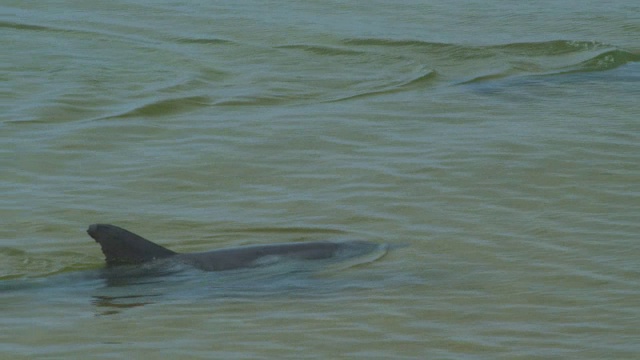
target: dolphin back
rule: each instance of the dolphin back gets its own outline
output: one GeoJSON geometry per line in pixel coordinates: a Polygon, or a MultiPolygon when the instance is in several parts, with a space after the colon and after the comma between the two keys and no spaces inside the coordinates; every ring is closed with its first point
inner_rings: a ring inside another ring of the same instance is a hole
{"type": "Polygon", "coordinates": [[[114,225],[106,224],[94,224],[89,226],[87,232],[95,241],[99,243],[108,265],[129,264],[138,264],[158,259],[170,257],[178,254],[170,250],[143,238],[140,236],[114,225]]]}

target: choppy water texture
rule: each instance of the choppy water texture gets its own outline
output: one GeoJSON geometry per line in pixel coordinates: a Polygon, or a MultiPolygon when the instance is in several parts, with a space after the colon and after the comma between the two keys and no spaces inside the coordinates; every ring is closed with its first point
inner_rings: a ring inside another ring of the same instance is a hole
{"type": "Polygon", "coordinates": [[[0,357],[5,358],[331,358],[574,359],[636,358],[640,352],[640,46],[640,5],[637,1],[523,2],[491,1],[401,2],[126,2],[4,1],[0,7],[1,61],[0,147],[0,357]],[[184,252],[250,244],[327,239],[360,239],[393,245],[387,256],[357,263],[329,264],[316,268],[280,267],[224,273],[180,272],[149,277],[105,276],[99,247],[83,232],[89,223],[112,222],[176,250],[184,252]]]}

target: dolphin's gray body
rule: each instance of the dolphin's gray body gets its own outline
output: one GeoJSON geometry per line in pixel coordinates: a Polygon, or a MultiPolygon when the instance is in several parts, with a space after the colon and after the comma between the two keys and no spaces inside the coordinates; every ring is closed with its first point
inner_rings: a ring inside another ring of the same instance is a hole
{"type": "Polygon", "coordinates": [[[379,248],[378,244],[362,241],[334,242],[324,241],[248,246],[224,249],[198,253],[177,253],[152,242],[117,226],[108,224],[93,224],[87,229],[88,234],[100,244],[108,265],[129,264],[139,264],[159,259],[165,259],[169,258],[205,271],[218,271],[254,267],[266,262],[269,257],[279,257],[308,260],[328,259],[341,252],[357,254],[364,254],[379,248]]]}

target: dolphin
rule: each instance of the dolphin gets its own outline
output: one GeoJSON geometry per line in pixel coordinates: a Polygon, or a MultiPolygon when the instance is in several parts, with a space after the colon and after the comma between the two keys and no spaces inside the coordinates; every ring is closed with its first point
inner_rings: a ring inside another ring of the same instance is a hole
{"type": "Polygon", "coordinates": [[[320,260],[335,257],[352,257],[366,254],[378,249],[382,249],[382,245],[376,243],[358,240],[338,242],[324,241],[281,243],[277,244],[245,246],[193,253],[177,253],[120,227],[109,224],[91,224],[86,232],[100,245],[108,266],[127,264],[140,264],[162,259],[170,259],[206,271],[220,271],[255,267],[270,263],[281,258],[303,260],[320,260]]]}

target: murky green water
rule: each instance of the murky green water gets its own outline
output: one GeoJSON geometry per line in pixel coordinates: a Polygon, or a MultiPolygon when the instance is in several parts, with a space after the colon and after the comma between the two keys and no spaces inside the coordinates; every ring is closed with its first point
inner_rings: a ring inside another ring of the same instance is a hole
{"type": "Polygon", "coordinates": [[[5,1],[0,7],[1,78],[0,125],[0,358],[403,358],[506,359],[563,358],[637,358],[640,321],[640,103],[640,4],[634,1],[517,3],[504,1],[390,2],[347,3],[343,2],[41,2],[5,1]],[[83,231],[94,222],[113,222],[178,251],[202,251],[226,246],[322,239],[361,239],[393,245],[388,255],[369,263],[334,265],[303,272],[282,268],[212,274],[194,271],[129,283],[105,281],[99,247],[83,231]]]}

